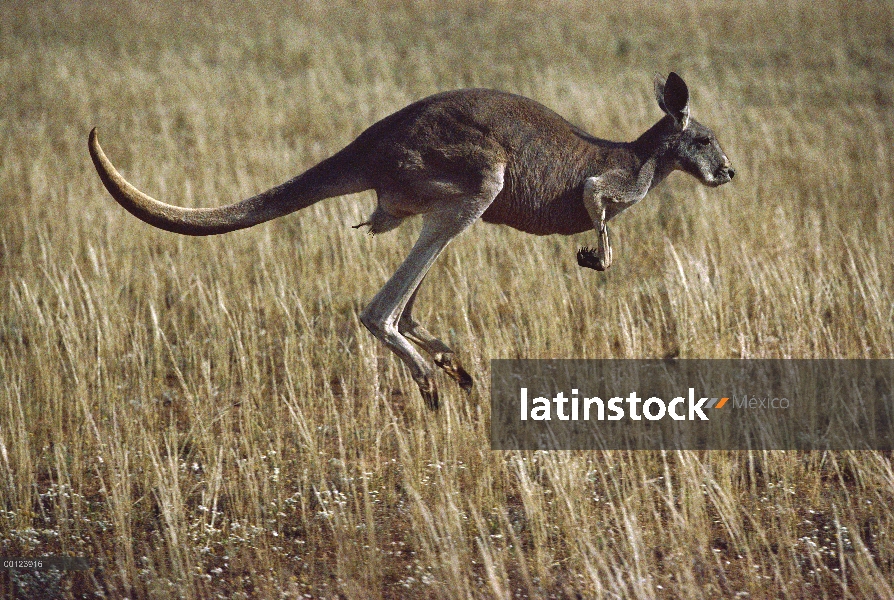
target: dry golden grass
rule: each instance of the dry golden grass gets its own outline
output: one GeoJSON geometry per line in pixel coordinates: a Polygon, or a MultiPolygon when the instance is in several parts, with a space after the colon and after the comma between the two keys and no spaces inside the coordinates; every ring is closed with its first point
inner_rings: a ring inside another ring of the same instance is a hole
{"type": "Polygon", "coordinates": [[[891,357],[894,352],[894,208],[894,9],[889,2],[672,2],[645,8],[587,1],[559,5],[356,3],[335,1],[289,5],[3,3],[0,26],[0,556],[72,553],[91,557],[95,570],[58,576],[0,573],[0,586],[8,593],[145,598],[332,597],[624,597],[889,598],[894,596],[894,473],[890,454],[873,452],[491,452],[488,437],[490,359],[521,357],[891,357]],[[678,173],[615,223],[615,265],[605,274],[581,270],[573,257],[593,236],[538,238],[479,223],[450,246],[425,282],[416,316],[458,350],[478,385],[470,399],[440,376],[443,409],[426,411],[407,372],[358,322],[357,313],[407,253],[419,224],[373,239],[352,229],[373,207],[372,194],[334,200],[252,230],[209,239],[177,237],[142,225],[110,200],[93,169],[85,147],[89,127],[99,125],[105,149],[128,178],[156,197],[184,205],[226,204],[286,179],[344,145],[372,122],[427,94],[456,87],[487,86],[532,96],[600,137],[631,140],[660,116],[651,93],[651,73],[673,70],[688,78],[695,117],[714,128],[738,172],[734,184],[708,191],[678,173]]]}

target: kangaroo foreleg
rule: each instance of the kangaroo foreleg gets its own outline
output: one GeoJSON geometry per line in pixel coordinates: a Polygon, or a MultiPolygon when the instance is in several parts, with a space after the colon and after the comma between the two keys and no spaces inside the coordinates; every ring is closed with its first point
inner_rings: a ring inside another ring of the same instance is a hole
{"type": "Polygon", "coordinates": [[[584,204],[598,234],[598,245],[596,249],[588,248],[582,248],[578,251],[577,260],[580,266],[601,271],[607,270],[612,264],[613,256],[606,219],[606,205],[613,200],[603,193],[600,178],[596,177],[587,178],[584,187],[584,204]]]}
{"type": "Polygon", "coordinates": [[[584,247],[579,249],[577,255],[577,263],[582,267],[594,269],[600,271],[605,271],[611,266],[613,259],[613,255],[607,226],[604,222],[598,227],[599,231],[598,247],[594,248],[584,247]]]}

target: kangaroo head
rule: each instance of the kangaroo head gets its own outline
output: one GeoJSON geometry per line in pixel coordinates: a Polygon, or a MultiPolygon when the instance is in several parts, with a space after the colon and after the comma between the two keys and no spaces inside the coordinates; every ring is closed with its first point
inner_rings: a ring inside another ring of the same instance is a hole
{"type": "Polygon", "coordinates": [[[659,106],[670,118],[666,147],[675,168],[685,171],[700,180],[703,184],[713,187],[729,182],[735,175],[729,160],[721,148],[712,130],[690,117],[689,96],[688,88],[682,78],[672,71],[666,81],[661,75],[656,75],[654,83],[656,96],[659,106]]]}

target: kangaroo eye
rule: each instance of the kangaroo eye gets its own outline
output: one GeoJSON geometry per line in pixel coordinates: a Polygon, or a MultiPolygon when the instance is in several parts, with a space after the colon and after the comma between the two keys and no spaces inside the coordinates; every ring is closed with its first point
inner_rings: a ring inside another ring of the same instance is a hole
{"type": "Polygon", "coordinates": [[[706,145],[710,143],[710,138],[706,137],[700,137],[695,139],[695,142],[700,145],[706,145]]]}

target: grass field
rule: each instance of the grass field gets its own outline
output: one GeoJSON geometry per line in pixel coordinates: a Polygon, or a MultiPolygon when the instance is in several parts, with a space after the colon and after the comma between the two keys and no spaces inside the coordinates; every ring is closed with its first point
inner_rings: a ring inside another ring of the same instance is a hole
{"type": "Polygon", "coordinates": [[[356,3],[335,0],[289,4],[3,2],[0,6],[0,529],[0,556],[86,555],[96,568],[75,574],[0,572],[0,590],[13,597],[208,598],[286,597],[879,598],[894,598],[894,470],[891,454],[876,452],[492,452],[489,448],[489,360],[496,358],[813,358],[890,358],[894,352],[894,151],[894,4],[887,2],[677,2],[619,8],[616,3],[356,3]],[[220,206],[278,184],[342,147],[369,125],[414,100],[450,88],[484,86],[529,95],[601,138],[632,140],[660,117],[651,88],[652,73],[674,70],[687,78],[694,117],[713,128],[737,172],[734,183],[712,191],[677,173],[614,223],[615,265],[604,275],[577,267],[575,249],[595,243],[595,235],[536,237],[479,222],[450,246],[425,281],[414,316],[457,350],[478,385],[469,398],[440,374],[441,411],[426,410],[406,369],[359,324],[358,313],[404,257],[418,232],[418,221],[375,238],[348,227],[364,220],[375,203],[371,193],[330,201],[254,229],[213,238],[186,238],[156,230],[128,215],[103,190],[86,151],[87,133],[98,125],[105,150],[127,178],[159,199],[187,206],[220,206]]]}

